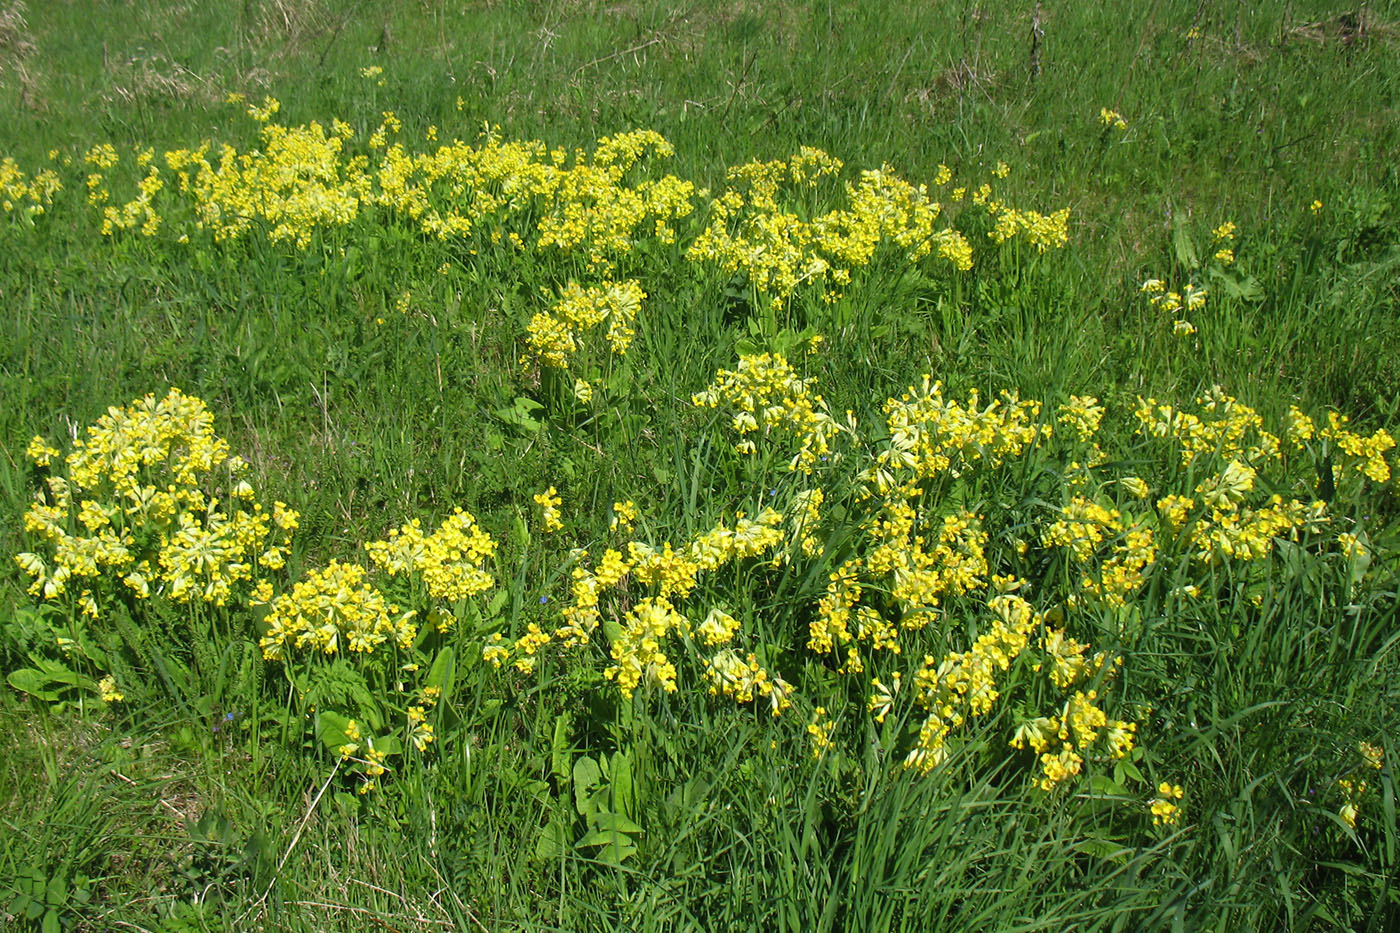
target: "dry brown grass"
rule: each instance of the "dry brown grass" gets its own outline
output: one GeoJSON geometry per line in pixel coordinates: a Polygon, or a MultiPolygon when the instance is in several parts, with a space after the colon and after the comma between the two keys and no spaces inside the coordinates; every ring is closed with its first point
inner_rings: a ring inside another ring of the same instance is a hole
{"type": "Polygon", "coordinates": [[[1286,36],[1293,41],[1308,42],[1319,45],[1339,44],[1345,46],[1364,44],[1372,41],[1393,42],[1400,38],[1400,26],[1393,22],[1384,21],[1364,7],[1360,10],[1341,12],[1325,19],[1296,25],[1287,30],[1286,36]]]}
{"type": "Polygon", "coordinates": [[[204,93],[206,82],[180,63],[172,61],[161,54],[138,50],[118,61],[109,62],[108,71],[112,81],[107,98],[131,104],[199,99],[212,103],[214,99],[212,93],[204,93]]]}
{"type": "Polygon", "coordinates": [[[26,5],[24,0],[12,0],[7,4],[0,6],[0,70],[12,67],[32,55],[36,47],[26,19],[26,5]]]}
{"type": "Polygon", "coordinates": [[[42,109],[42,100],[35,77],[29,66],[29,61],[38,49],[25,17],[26,7],[24,0],[12,0],[0,7],[0,86],[12,80],[19,86],[21,106],[27,109],[42,109]]]}
{"type": "Polygon", "coordinates": [[[336,19],[327,4],[321,0],[262,0],[253,18],[251,29],[256,38],[267,40],[277,40],[297,44],[312,39],[333,27],[336,19]]]}

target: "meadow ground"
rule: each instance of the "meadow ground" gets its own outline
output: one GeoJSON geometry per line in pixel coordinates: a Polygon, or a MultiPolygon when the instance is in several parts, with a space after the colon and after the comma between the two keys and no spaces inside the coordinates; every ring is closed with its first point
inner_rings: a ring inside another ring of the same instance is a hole
{"type": "Polygon", "coordinates": [[[1400,459],[1400,9],[1389,3],[1130,4],[733,2],[93,3],[0,1],[0,552],[0,738],[0,927],[43,930],[210,929],[1392,930],[1400,924],[1394,767],[1400,724],[1400,459]]]}

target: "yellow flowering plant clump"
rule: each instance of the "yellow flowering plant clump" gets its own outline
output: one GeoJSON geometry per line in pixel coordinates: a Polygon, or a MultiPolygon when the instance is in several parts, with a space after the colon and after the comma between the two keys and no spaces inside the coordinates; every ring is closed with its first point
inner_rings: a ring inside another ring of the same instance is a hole
{"type": "MultiPolygon", "coordinates": [[[[248,466],[214,430],[213,417],[202,401],[173,388],[163,398],[150,395],[109,410],[64,452],[37,436],[26,450],[42,480],[23,521],[32,546],[13,558],[29,579],[29,594],[55,610],[55,642],[63,663],[107,667],[122,649],[121,620],[171,611],[185,619],[190,639],[212,612],[223,616],[249,607],[266,578],[277,575],[286,564],[298,514],[280,502],[265,511],[246,477],[248,466]]],[[[112,682],[100,692],[109,702],[122,691],[112,682]]]]}
{"type": "Polygon", "coordinates": [[[737,369],[719,371],[711,385],[691,398],[696,407],[722,409],[731,414],[731,426],[741,436],[734,449],[741,454],[754,454],[759,448],[755,438],[788,435],[797,443],[797,449],[788,462],[789,469],[810,475],[820,459],[831,455],[833,441],[845,428],[832,418],[822,397],[812,392],[813,380],[801,378],[784,356],[765,353],[741,356],[737,369]]]}
{"type": "Polygon", "coordinates": [[[345,228],[369,212],[383,211],[438,239],[468,239],[480,230],[491,243],[579,259],[592,274],[606,274],[641,242],[673,243],[678,235],[676,223],[693,211],[694,185],[672,175],[636,178],[641,164],[672,155],[671,145],[655,131],[639,130],[599,138],[592,152],[551,149],[538,140],[506,141],[488,125],[474,142],[438,142],[438,127],[428,128],[425,151],[413,151],[402,139],[403,123],[393,111],[383,111],[379,125],[366,137],[341,119],[287,126],[273,120],[281,104],[270,97],[247,113],[261,123],[259,147],[245,151],[206,140],[197,147],[168,150],[163,157],[174,183],[168,186],[150,151],[137,159],[146,172],[133,199],[113,207],[103,173],[119,161],[112,146],[94,148],[86,160],[97,170],[88,177],[89,202],[102,210],[104,234],[137,228],[148,237],[157,234],[165,217],[191,217],[178,235],[187,240],[191,229],[209,232],[217,243],[261,231],[273,242],[288,242],[305,251],[319,233],[345,228]]]}
{"type": "MultiPolygon", "coordinates": [[[[283,567],[298,516],[280,503],[267,513],[244,476],[248,467],[213,430],[213,419],[203,402],[174,388],[164,397],[146,396],[123,408],[112,408],[72,444],[73,449],[62,461],[68,472],[50,471],[24,518],[25,527],[43,546],[15,557],[31,579],[30,594],[49,600],[68,600],[88,618],[99,618],[104,601],[163,597],[175,602],[221,606],[247,599],[254,580],[283,567]]],[[[27,451],[38,468],[52,468],[62,452],[36,437],[27,451]]]]}
{"type": "Polygon", "coordinates": [[[64,189],[56,172],[51,169],[43,169],[31,176],[26,175],[12,157],[0,158],[0,208],[7,216],[20,217],[30,221],[46,213],[51,206],[55,195],[64,189]]]}
{"type": "Polygon", "coordinates": [[[259,642],[264,656],[268,661],[287,658],[288,648],[332,655],[342,651],[369,653],[392,638],[401,649],[408,649],[417,633],[412,611],[400,613],[399,607],[387,601],[380,591],[367,581],[364,567],[332,561],[326,568],[311,571],[289,591],[272,599],[264,623],[268,631],[259,642]]]}
{"type": "Polygon", "coordinates": [[[533,353],[545,365],[562,369],[567,367],[574,356],[588,346],[590,332],[601,331],[609,351],[618,355],[625,354],[635,335],[634,322],[646,295],[635,279],[621,282],[606,281],[595,286],[583,287],[572,281],[565,285],[558,300],[549,311],[535,314],[527,329],[527,340],[533,353]]]}
{"type": "MultiPolygon", "coordinates": [[[[804,147],[787,160],[755,161],[728,169],[729,188],[709,202],[709,221],[688,249],[687,258],[743,277],[775,309],[803,286],[822,286],[825,301],[837,300],[856,272],[871,265],[886,246],[908,265],[934,255],[954,271],[966,272],[973,267],[973,248],[968,238],[945,217],[943,203],[934,199],[930,186],[913,184],[897,176],[889,166],[862,171],[856,181],[844,184],[845,205],[817,214],[813,192],[827,179],[839,179],[843,163],[818,149],[804,147]]],[[[1045,215],[1029,210],[1017,210],[992,197],[990,186],[982,186],[972,202],[997,220],[990,237],[1000,245],[1020,233],[1041,252],[1066,245],[1068,238],[1068,208],[1045,215]]],[[[952,178],[951,170],[941,166],[933,188],[946,186],[952,178]]],[[[963,201],[959,188],[949,200],[963,201]]]]}
{"type": "Polygon", "coordinates": [[[259,645],[266,660],[280,666],[314,716],[315,729],[323,747],[340,758],[346,773],[357,776],[361,794],[377,788],[407,748],[424,754],[435,740],[434,709],[452,687],[458,660],[501,605],[499,598],[483,610],[470,602],[494,587],[495,577],[488,569],[496,554],[496,543],[469,512],[457,507],[431,534],[425,534],[420,519],[410,520],[381,539],[364,545],[372,565],[384,575],[377,581],[365,566],[337,561],[311,571],[279,596],[265,586],[259,595],[266,608],[259,645]],[[474,622],[464,628],[460,623],[464,617],[474,622]]]}

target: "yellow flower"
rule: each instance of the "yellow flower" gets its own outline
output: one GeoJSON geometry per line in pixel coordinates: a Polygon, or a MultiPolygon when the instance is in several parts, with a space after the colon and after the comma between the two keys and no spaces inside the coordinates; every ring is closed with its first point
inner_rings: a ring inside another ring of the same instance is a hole
{"type": "Polygon", "coordinates": [[[619,530],[625,532],[630,530],[638,517],[639,513],[638,509],[633,501],[627,500],[613,503],[613,514],[610,524],[610,529],[619,530]]]}
{"type": "Polygon", "coordinates": [[[102,701],[109,704],[124,701],[124,694],[119,691],[114,677],[109,675],[102,678],[98,685],[98,688],[102,701]]]}
{"type": "Polygon", "coordinates": [[[541,507],[545,533],[553,533],[563,528],[559,507],[562,501],[553,485],[544,492],[536,495],[532,499],[541,507]]]}
{"type": "Polygon", "coordinates": [[[1106,108],[1101,108],[1100,115],[1100,119],[1104,126],[1111,126],[1121,131],[1126,130],[1128,125],[1126,121],[1117,111],[1106,108]]]}

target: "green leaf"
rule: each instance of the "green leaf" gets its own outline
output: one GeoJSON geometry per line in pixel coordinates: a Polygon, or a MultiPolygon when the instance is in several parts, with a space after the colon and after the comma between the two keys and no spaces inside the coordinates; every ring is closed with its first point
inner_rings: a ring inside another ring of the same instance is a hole
{"type": "Polygon", "coordinates": [[[622,814],[605,810],[600,810],[589,816],[589,823],[594,829],[590,836],[596,833],[621,833],[639,835],[644,834],[644,830],[636,823],[622,814]]]}
{"type": "Polygon", "coordinates": [[[564,855],[567,849],[566,826],[552,817],[548,824],[542,828],[534,849],[534,858],[541,860],[548,860],[560,858],[564,855]]]}
{"type": "Polygon", "coordinates": [[[44,915],[41,928],[42,933],[61,933],[62,928],[58,913],[54,909],[49,909],[44,915]]]}
{"type": "Polygon", "coordinates": [[[61,906],[68,900],[69,892],[67,880],[64,874],[60,872],[49,880],[46,892],[46,903],[53,907],[61,906]]]}
{"type": "Polygon", "coordinates": [[[57,701],[60,697],[60,692],[46,689],[46,685],[50,682],[41,672],[30,668],[22,668],[11,673],[7,677],[7,682],[15,689],[47,702],[57,701]]]}
{"type": "Polygon", "coordinates": [[[1107,860],[1120,862],[1132,855],[1133,850],[1109,839],[1092,837],[1082,841],[1075,846],[1077,850],[1090,855],[1107,860]]]}
{"type": "Polygon", "coordinates": [[[1092,775],[1089,781],[1091,792],[1098,796],[1106,796],[1125,797],[1129,794],[1128,789],[1116,781],[1104,775],[1092,775]]]}
{"type": "Polygon", "coordinates": [[[612,806],[618,813],[633,816],[637,811],[636,790],[632,765],[629,756],[619,750],[611,759],[611,774],[612,806]]]}
{"type": "Polygon", "coordinates": [[[317,714],[315,727],[317,737],[327,749],[334,751],[353,741],[349,735],[351,719],[347,716],[336,712],[323,710],[317,714]]]}
{"type": "Polygon", "coordinates": [[[1199,258],[1194,244],[1186,228],[1184,220],[1178,216],[1173,231],[1173,245],[1177,262],[1188,269],[1195,269],[1199,267],[1199,258]]]}
{"type": "Polygon", "coordinates": [[[572,716],[567,711],[556,716],[551,745],[551,768],[561,786],[568,781],[571,775],[569,764],[569,754],[571,747],[572,716]]]}
{"type": "Polygon", "coordinates": [[[439,701],[445,703],[449,701],[453,689],[455,676],[455,652],[451,646],[446,646],[439,652],[433,663],[426,680],[426,685],[440,689],[439,701]]]}
{"type": "Polygon", "coordinates": [[[375,750],[385,755],[397,755],[402,754],[403,748],[402,741],[400,737],[396,735],[385,735],[371,738],[370,743],[375,750]]]}
{"type": "Polygon", "coordinates": [[[580,815],[587,816],[592,808],[591,792],[599,785],[602,775],[601,769],[595,760],[584,755],[574,762],[573,773],[573,785],[576,809],[580,815]]]}
{"type": "Polygon", "coordinates": [[[618,865],[636,853],[636,846],[631,840],[624,836],[618,836],[597,852],[598,860],[609,864],[618,865]]]}

